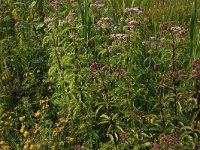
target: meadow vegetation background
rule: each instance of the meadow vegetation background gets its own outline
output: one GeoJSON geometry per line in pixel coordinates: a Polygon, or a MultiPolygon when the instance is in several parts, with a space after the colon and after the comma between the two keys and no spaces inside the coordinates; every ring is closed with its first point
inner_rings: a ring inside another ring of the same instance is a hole
{"type": "Polygon", "coordinates": [[[200,14],[200,3],[196,0],[67,0],[0,0],[0,150],[19,150],[23,149],[38,150],[54,149],[59,150],[65,149],[82,150],[124,150],[128,149],[139,150],[180,150],[200,150],[200,144],[200,14]]]}

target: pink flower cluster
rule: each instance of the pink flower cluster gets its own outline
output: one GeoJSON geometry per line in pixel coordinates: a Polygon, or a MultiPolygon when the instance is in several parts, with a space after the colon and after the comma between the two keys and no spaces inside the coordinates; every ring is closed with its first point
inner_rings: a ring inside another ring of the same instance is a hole
{"type": "Polygon", "coordinates": [[[200,58],[197,58],[197,59],[193,61],[192,65],[193,71],[193,77],[198,78],[196,79],[200,79],[200,58]]]}
{"type": "Polygon", "coordinates": [[[128,38],[129,37],[125,34],[111,34],[111,38],[116,39],[123,41],[126,41],[128,38]]]}
{"type": "Polygon", "coordinates": [[[143,12],[144,10],[145,9],[138,7],[134,7],[136,8],[126,8],[126,11],[129,12],[134,12],[139,14],[143,12]]]}
{"type": "Polygon", "coordinates": [[[139,25],[139,22],[135,20],[132,20],[128,21],[127,19],[126,23],[129,25],[134,25],[135,26],[139,25]]]}
{"type": "Polygon", "coordinates": [[[106,5],[98,1],[97,1],[94,3],[89,5],[92,7],[99,9],[103,8],[105,6],[106,5]]]}
{"type": "Polygon", "coordinates": [[[91,64],[89,68],[90,68],[90,71],[94,72],[98,72],[100,69],[100,64],[96,62],[95,62],[91,64]]]}
{"type": "Polygon", "coordinates": [[[161,36],[170,34],[171,31],[180,37],[184,37],[186,35],[186,31],[185,28],[177,26],[175,26],[175,21],[171,21],[171,24],[167,23],[160,24],[159,26],[160,30],[160,34],[161,36]]]}

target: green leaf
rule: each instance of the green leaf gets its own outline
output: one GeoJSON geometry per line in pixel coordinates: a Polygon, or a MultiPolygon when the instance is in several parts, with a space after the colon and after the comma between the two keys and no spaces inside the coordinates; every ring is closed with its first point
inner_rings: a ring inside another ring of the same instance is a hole
{"type": "Polygon", "coordinates": [[[36,5],[37,1],[33,1],[29,7],[30,8],[32,8],[36,5]]]}
{"type": "Polygon", "coordinates": [[[43,22],[39,23],[36,27],[36,30],[39,30],[43,28],[45,24],[43,23],[45,22],[43,22]]]}

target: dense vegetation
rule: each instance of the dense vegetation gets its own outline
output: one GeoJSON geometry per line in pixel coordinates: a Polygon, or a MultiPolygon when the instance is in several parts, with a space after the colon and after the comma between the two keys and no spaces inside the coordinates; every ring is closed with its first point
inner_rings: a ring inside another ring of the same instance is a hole
{"type": "Polygon", "coordinates": [[[110,150],[114,149],[123,150],[129,149],[140,150],[175,150],[200,150],[200,35],[199,2],[195,0],[83,0],[0,0],[0,150],[27,149],[41,150],[50,149],[60,150],[64,149],[85,150],[110,150]]]}

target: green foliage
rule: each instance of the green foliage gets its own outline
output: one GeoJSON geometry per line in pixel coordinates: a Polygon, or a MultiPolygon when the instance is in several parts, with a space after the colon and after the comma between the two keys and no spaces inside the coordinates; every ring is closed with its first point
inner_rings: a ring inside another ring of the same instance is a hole
{"type": "Polygon", "coordinates": [[[198,53],[199,44],[198,39],[199,25],[197,1],[183,0],[189,4],[184,6],[183,1],[163,1],[113,0],[97,2],[93,0],[49,1],[40,0],[36,1],[28,1],[22,0],[17,2],[9,1],[0,1],[0,59],[0,146],[4,149],[87,149],[113,150],[122,149],[196,149],[200,149],[200,92],[200,59],[198,53]],[[192,15],[191,20],[187,19],[192,15]]]}

